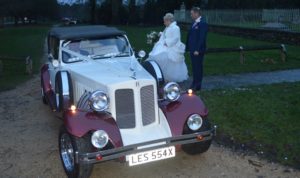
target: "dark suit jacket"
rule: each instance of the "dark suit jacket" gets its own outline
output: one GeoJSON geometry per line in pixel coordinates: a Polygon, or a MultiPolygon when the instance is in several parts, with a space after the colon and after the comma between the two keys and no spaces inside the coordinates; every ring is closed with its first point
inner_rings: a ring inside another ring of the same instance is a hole
{"type": "Polygon", "coordinates": [[[186,46],[186,50],[191,52],[192,53],[196,51],[197,51],[204,54],[204,53],[206,49],[206,38],[208,30],[208,26],[204,19],[202,18],[200,19],[202,20],[193,26],[194,23],[192,24],[188,33],[186,46]]]}

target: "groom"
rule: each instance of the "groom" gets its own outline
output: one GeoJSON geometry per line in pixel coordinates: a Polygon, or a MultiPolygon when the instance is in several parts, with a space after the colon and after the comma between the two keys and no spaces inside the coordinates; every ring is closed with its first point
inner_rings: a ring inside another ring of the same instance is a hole
{"type": "Polygon", "coordinates": [[[190,87],[192,89],[196,91],[201,90],[202,85],[203,71],[203,64],[204,54],[206,50],[206,38],[208,30],[208,26],[204,19],[201,16],[201,12],[199,7],[193,7],[191,10],[191,17],[194,21],[188,33],[187,41],[186,46],[186,50],[189,51],[191,59],[192,65],[193,81],[190,87]]]}

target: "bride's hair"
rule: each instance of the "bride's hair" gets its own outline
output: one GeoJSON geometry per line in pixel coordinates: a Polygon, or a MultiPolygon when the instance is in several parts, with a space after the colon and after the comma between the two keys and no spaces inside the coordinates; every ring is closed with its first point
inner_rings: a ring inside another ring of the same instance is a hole
{"type": "Polygon", "coordinates": [[[165,20],[170,20],[172,23],[174,20],[174,15],[172,13],[168,13],[162,18],[165,20]]]}

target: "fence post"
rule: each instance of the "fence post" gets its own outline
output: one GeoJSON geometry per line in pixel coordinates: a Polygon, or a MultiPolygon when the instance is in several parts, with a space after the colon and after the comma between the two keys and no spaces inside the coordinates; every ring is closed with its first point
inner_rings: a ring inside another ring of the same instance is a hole
{"type": "Polygon", "coordinates": [[[26,69],[26,74],[32,74],[32,61],[30,56],[26,57],[25,61],[26,69]]]}
{"type": "Polygon", "coordinates": [[[283,44],[281,44],[281,50],[280,48],[281,53],[280,51],[281,54],[281,58],[282,62],[286,62],[287,51],[285,45],[283,44]]]}
{"type": "Polygon", "coordinates": [[[244,64],[245,59],[244,48],[241,46],[239,47],[240,51],[240,64],[244,64]]]}

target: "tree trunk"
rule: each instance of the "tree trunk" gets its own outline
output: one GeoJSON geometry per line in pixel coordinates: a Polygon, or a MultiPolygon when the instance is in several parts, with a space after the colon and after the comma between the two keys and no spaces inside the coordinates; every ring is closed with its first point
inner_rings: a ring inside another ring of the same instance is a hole
{"type": "Polygon", "coordinates": [[[96,14],[96,0],[89,0],[90,4],[90,14],[91,18],[90,16],[91,22],[91,24],[96,24],[96,16],[95,18],[96,14]]]}
{"type": "Polygon", "coordinates": [[[122,2],[122,0],[112,0],[112,24],[119,24],[120,21],[119,17],[120,19],[119,14],[119,9],[122,2]]]}

